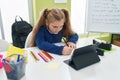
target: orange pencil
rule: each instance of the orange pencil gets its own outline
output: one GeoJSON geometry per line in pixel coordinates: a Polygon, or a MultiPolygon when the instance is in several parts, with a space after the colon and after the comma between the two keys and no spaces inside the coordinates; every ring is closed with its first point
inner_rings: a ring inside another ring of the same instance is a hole
{"type": "Polygon", "coordinates": [[[31,51],[30,51],[33,56],[36,60],[40,60],[39,59],[36,54],[31,51]]]}
{"type": "Polygon", "coordinates": [[[49,57],[50,60],[54,59],[52,56],[45,51],[41,51],[48,57],[49,57]]]}
{"type": "Polygon", "coordinates": [[[40,53],[37,54],[46,62],[48,62],[48,59],[40,53]]]}
{"type": "Polygon", "coordinates": [[[47,57],[41,50],[40,52],[41,56],[42,56],[48,60],[46,61],[50,61],[49,57],[47,57]]]}

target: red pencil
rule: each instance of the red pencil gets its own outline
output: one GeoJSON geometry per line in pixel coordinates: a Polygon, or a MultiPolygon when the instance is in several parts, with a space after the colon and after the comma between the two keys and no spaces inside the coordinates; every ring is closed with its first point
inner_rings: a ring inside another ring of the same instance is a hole
{"type": "Polygon", "coordinates": [[[51,60],[54,59],[52,56],[45,51],[41,51],[51,60]]]}
{"type": "Polygon", "coordinates": [[[13,70],[11,66],[9,66],[11,65],[7,63],[7,60],[6,62],[4,58],[3,61],[3,65],[5,69],[6,72],[9,73],[13,70]]]}

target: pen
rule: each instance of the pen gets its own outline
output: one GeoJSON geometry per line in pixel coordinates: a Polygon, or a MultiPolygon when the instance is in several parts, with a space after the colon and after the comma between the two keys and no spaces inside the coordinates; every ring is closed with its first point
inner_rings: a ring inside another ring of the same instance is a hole
{"type": "Polygon", "coordinates": [[[18,54],[17,61],[18,63],[20,60],[20,54],[18,54]]]}
{"type": "Polygon", "coordinates": [[[64,41],[67,46],[70,46],[66,43],[68,42],[63,38],[64,41]]]}

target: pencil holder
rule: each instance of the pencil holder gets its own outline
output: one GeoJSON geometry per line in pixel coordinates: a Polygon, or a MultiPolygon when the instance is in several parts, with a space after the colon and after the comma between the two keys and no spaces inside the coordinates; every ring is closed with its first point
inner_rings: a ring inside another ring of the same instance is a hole
{"type": "MultiPolygon", "coordinates": [[[[25,75],[26,61],[25,63],[26,57],[21,56],[23,55],[18,56],[20,57],[19,60],[20,58],[19,62],[18,60],[13,61],[15,60],[10,60],[8,59],[9,60],[5,59],[7,58],[3,59],[3,65],[5,69],[6,73],[8,79],[13,80],[19,80],[25,75]]],[[[12,58],[10,57],[14,56],[16,55],[14,55],[12,55],[8,57],[12,58]]]]}

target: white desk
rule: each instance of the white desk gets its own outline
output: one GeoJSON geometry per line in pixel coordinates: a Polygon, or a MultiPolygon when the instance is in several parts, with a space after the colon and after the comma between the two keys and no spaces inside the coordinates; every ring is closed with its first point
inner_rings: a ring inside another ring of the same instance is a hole
{"type": "MultiPolygon", "coordinates": [[[[100,56],[101,61],[100,62],[77,71],[70,67],[66,64],[63,61],[70,58],[70,56],[61,56],[52,54],[52,55],[55,59],[52,61],[48,63],[44,62],[40,57],[40,61],[36,62],[31,58],[31,55],[28,56],[28,63],[26,67],[26,72],[25,76],[20,80],[120,80],[120,75],[119,77],[120,71],[120,62],[119,64],[120,58],[120,47],[114,46],[112,47],[117,49],[116,50],[108,52],[106,52],[104,56],[100,56]]],[[[80,40],[78,44],[80,46],[84,46],[90,44],[92,44],[92,39],[86,39],[88,40],[84,39],[86,40],[82,39],[84,40],[80,40]]],[[[7,80],[4,70],[5,69],[1,70],[0,71],[0,80],[7,80]],[[2,74],[3,73],[5,74],[2,74]]],[[[35,52],[39,51],[38,50],[38,49],[34,47],[35,48],[29,48],[26,50],[31,50],[35,52]]]]}

